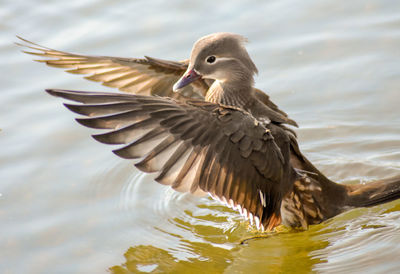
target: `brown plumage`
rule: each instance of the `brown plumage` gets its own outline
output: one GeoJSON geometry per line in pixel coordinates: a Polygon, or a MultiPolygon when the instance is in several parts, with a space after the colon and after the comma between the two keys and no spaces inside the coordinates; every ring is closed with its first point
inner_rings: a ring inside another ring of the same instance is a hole
{"type": "Polygon", "coordinates": [[[166,184],[179,191],[186,191],[199,195],[208,193],[214,198],[236,209],[244,216],[255,222],[258,228],[270,230],[282,222],[289,226],[305,228],[309,225],[318,223],[353,207],[371,206],[400,198],[400,176],[363,185],[346,186],[332,182],[310,163],[300,151],[294,131],[284,124],[298,126],[261,91],[253,87],[253,76],[258,71],[244,47],[245,39],[238,35],[229,33],[217,33],[202,38],[195,43],[189,60],[180,62],[169,61],[147,57],[143,59],[99,56],[87,56],[59,51],[39,46],[21,38],[33,51],[28,53],[48,58],[40,61],[52,66],[69,69],[71,73],[92,74],[86,78],[133,94],[86,92],[47,89],[50,94],[81,103],[65,106],[72,111],[88,117],[76,119],[82,125],[93,128],[110,129],[108,133],[93,136],[102,143],[120,145],[114,152],[121,157],[129,159],[139,159],[135,166],[145,172],[159,172],[156,181],[166,184]]]}
{"type": "Polygon", "coordinates": [[[46,91],[53,95],[84,104],[78,105],[64,104],[67,108],[76,113],[90,117],[76,119],[79,123],[90,128],[108,129],[112,131],[92,136],[98,141],[106,144],[123,145],[113,152],[124,159],[140,159],[135,166],[145,172],[159,172],[155,180],[176,190],[201,195],[206,193],[240,211],[242,215],[254,221],[260,229],[260,224],[267,228],[273,228],[276,217],[280,215],[281,199],[289,190],[295,171],[288,168],[289,154],[283,155],[275,142],[271,132],[244,111],[221,105],[193,99],[179,101],[168,98],[112,93],[84,92],[51,89],[46,91]]]}

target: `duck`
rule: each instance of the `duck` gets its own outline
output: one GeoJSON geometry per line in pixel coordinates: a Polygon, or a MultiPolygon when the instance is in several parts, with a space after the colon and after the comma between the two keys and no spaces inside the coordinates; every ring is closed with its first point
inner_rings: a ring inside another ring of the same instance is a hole
{"type": "Polygon", "coordinates": [[[101,143],[119,146],[112,151],[118,156],[133,161],[138,169],[147,173],[156,173],[155,182],[171,186],[174,190],[200,196],[208,195],[238,212],[260,231],[271,231],[281,224],[295,228],[307,229],[311,225],[320,223],[348,210],[359,207],[368,207],[400,199],[400,175],[363,184],[346,185],[332,181],[313,165],[300,150],[295,129],[299,125],[276,105],[267,94],[255,87],[254,76],[259,72],[245,47],[247,40],[241,35],[225,32],[219,32],[202,37],[194,43],[188,60],[172,61],[150,57],[138,58],[81,55],[47,48],[20,37],[21,42],[16,44],[25,48],[23,52],[41,57],[38,61],[53,67],[66,69],[69,73],[86,75],[86,79],[99,82],[106,86],[116,88],[121,92],[93,92],[58,89],[46,89],[48,94],[74,102],[63,104],[71,111],[81,115],[76,121],[87,128],[109,130],[92,136],[101,143]]]}

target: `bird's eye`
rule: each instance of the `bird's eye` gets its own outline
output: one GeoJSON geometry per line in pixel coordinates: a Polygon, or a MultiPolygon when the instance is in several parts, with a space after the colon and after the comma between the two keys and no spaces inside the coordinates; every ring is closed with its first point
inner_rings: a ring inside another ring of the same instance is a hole
{"type": "Polygon", "coordinates": [[[208,58],[207,56],[206,62],[210,64],[211,64],[215,62],[216,58],[215,56],[209,56],[208,58]]]}

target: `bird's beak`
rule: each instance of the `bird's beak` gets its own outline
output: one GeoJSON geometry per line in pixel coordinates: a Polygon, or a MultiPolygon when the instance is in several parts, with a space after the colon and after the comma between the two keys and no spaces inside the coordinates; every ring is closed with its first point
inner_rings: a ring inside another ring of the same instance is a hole
{"type": "Polygon", "coordinates": [[[176,92],[180,89],[201,78],[201,75],[200,75],[194,71],[196,70],[192,69],[188,68],[188,69],[180,79],[175,83],[173,87],[173,91],[176,92]]]}

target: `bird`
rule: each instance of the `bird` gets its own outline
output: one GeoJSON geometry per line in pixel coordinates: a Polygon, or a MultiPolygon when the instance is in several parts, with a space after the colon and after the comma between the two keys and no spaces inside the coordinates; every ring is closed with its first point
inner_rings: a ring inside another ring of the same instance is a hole
{"type": "Polygon", "coordinates": [[[139,170],[149,173],[158,173],[154,181],[171,186],[174,190],[200,196],[208,195],[237,211],[260,231],[272,231],[280,224],[295,228],[307,229],[310,225],[317,224],[353,208],[374,206],[400,198],[400,175],[364,184],[347,185],[334,182],[328,178],[312,164],[300,150],[295,129],[298,125],[262,91],[254,86],[254,77],[258,70],[248,53],[245,46],[247,39],[240,35],[226,32],[218,32],[202,37],[194,43],[189,59],[181,61],[172,61],[145,56],[141,58],[130,58],[82,55],[47,48],[18,36],[21,42],[16,44],[26,49],[22,52],[41,57],[38,61],[54,67],[66,69],[70,73],[87,75],[86,79],[99,82],[106,86],[116,88],[121,92],[93,92],[58,89],[45,89],[50,94],[75,103],[63,104],[71,111],[81,115],[77,122],[89,128],[109,130],[105,133],[91,135],[99,142],[112,145],[120,145],[113,152],[120,157],[133,160],[139,170]]]}

